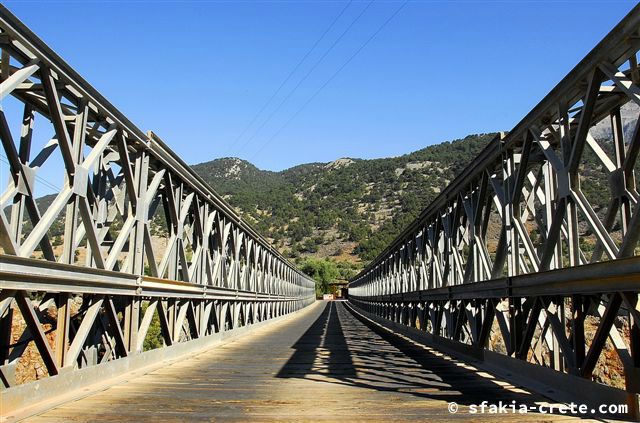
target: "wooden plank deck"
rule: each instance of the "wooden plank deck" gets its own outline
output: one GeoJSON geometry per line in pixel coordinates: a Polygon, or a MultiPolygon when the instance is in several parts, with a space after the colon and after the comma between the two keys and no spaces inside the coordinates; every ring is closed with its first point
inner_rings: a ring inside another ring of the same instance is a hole
{"type": "Polygon", "coordinates": [[[64,404],[30,419],[37,422],[76,421],[230,421],[372,421],[482,419],[549,421],[568,419],[560,415],[509,414],[495,415],[468,414],[468,406],[487,400],[532,405],[545,399],[492,377],[434,351],[411,343],[357,318],[340,302],[318,302],[294,316],[256,330],[251,334],[138,377],[131,381],[118,384],[79,400],[64,404]],[[457,414],[450,414],[447,406],[452,400],[461,405],[457,414]]]}

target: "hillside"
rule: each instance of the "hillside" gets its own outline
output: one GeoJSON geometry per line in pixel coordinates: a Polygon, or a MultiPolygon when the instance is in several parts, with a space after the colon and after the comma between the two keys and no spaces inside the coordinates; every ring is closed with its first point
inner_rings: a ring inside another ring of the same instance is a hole
{"type": "MultiPolygon", "coordinates": [[[[496,134],[476,134],[460,139],[430,146],[403,156],[370,160],[342,158],[329,163],[308,163],[278,172],[263,171],[248,162],[235,158],[225,158],[195,165],[194,169],[282,251],[291,258],[308,257],[334,257],[339,261],[353,262],[356,267],[372,259],[410,222],[434,199],[437,195],[486,145],[496,134]]],[[[599,216],[604,214],[609,196],[609,177],[593,150],[586,148],[580,167],[582,191],[591,202],[599,216]]],[[[605,118],[591,129],[592,136],[601,142],[601,146],[610,157],[614,157],[610,119],[605,118]]],[[[635,103],[629,102],[621,108],[621,113],[625,140],[630,141],[640,109],[635,103]]],[[[589,230],[582,221],[581,226],[585,242],[593,241],[589,230]]]]}
{"type": "Polygon", "coordinates": [[[233,205],[243,216],[274,242],[277,247],[292,259],[303,256],[335,257],[339,260],[357,262],[370,260],[407,224],[470,162],[495,134],[481,134],[435,145],[398,157],[368,160],[341,158],[329,163],[313,163],[301,165],[278,172],[260,170],[250,163],[236,158],[223,158],[195,165],[194,170],[198,173],[233,205]]]}

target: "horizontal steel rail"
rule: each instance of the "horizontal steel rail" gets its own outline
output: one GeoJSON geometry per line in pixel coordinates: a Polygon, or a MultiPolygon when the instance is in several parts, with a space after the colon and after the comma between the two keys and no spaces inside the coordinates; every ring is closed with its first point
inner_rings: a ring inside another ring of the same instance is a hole
{"type": "Polygon", "coordinates": [[[160,344],[148,348],[167,348],[276,317],[301,309],[315,300],[315,283],[287,260],[234,211],[232,207],[165,145],[156,134],[142,132],[4,7],[0,6],[0,101],[0,133],[9,185],[0,197],[0,379],[7,390],[26,381],[19,369],[43,363],[37,379],[140,356],[154,324],[160,327],[160,344]],[[64,184],[48,204],[34,194],[42,180],[40,170],[44,167],[58,171],[64,184]],[[27,362],[27,356],[34,360],[29,348],[35,348],[38,363],[27,362]],[[37,149],[41,133],[50,140],[37,149]]]}
{"type": "Polygon", "coordinates": [[[509,134],[499,134],[384,251],[348,284],[349,300],[366,311],[414,327],[478,351],[499,351],[507,356],[586,378],[593,378],[597,365],[604,365],[606,348],[613,348],[621,365],[626,391],[633,395],[637,414],[637,394],[640,390],[640,264],[639,255],[640,209],[636,178],[640,140],[638,113],[640,102],[640,69],[637,62],[640,45],[640,6],[636,6],[509,134]],[[586,326],[586,321],[596,329],[594,334],[586,326]]]}

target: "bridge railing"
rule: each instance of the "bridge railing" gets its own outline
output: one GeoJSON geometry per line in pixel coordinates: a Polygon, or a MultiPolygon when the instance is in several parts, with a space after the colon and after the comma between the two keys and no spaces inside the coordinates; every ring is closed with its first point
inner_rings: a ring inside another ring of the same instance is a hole
{"type": "MultiPolygon", "coordinates": [[[[3,149],[2,180],[7,186],[0,199],[0,375],[5,388],[102,363],[122,361],[151,348],[165,348],[276,317],[304,307],[315,300],[314,282],[294,267],[160,140],[154,133],[144,134],[7,10],[0,5],[0,101],[0,135],[3,149]],[[63,185],[51,196],[40,198],[35,194],[44,187],[53,187],[57,177],[63,185]]],[[[105,65],[114,58],[106,54],[105,65]]]]}
{"type": "MultiPolygon", "coordinates": [[[[640,392],[640,263],[638,243],[640,236],[640,207],[636,180],[640,142],[638,119],[640,100],[640,69],[637,62],[640,43],[640,8],[635,7],[510,133],[498,135],[464,171],[422,212],[420,216],[349,284],[349,299],[364,310],[422,330],[438,339],[466,345],[472,354],[490,350],[531,363],[587,378],[605,379],[603,367],[618,367],[619,380],[607,383],[634,393],[640,392]]],[[[519,71],[501,66],[502,71],[519,71]]]]}

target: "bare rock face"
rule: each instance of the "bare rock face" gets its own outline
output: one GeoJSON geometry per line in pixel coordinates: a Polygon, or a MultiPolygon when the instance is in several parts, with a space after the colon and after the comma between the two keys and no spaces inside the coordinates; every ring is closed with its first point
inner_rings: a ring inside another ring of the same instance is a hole
{"type": "Polygon", "coordinates": [[[355,163],[355,161],[349,158],[340,158],[338,159],[326,164],[324,167],[325,169],[332,170],[343,168],[349,166],[354,163],[355,163]]]}
{"type": "MultiPolygon", "coordinates": [[[[634,102],[629,102],[621,107],[621,114],[623,125],[623,130],[625,142],[628,143],[633,135],[633,130],[640,114],[640,107],[634,102]]],[[[612,132],[610,118],[606,117],[599,122],[590,130],[590,134],[597,140],[608,140],[612,139],[612,132]]]]}

